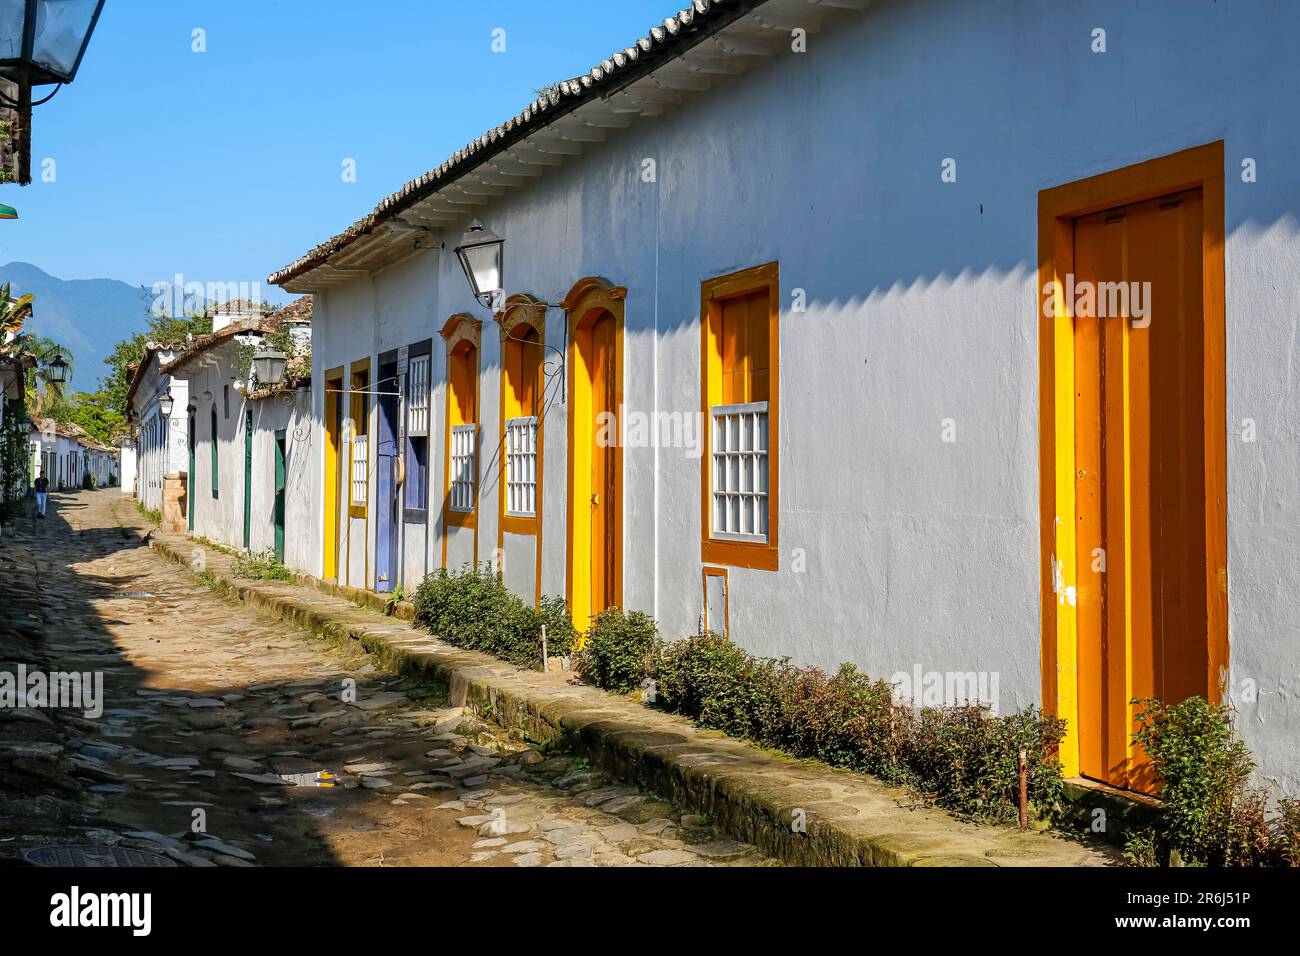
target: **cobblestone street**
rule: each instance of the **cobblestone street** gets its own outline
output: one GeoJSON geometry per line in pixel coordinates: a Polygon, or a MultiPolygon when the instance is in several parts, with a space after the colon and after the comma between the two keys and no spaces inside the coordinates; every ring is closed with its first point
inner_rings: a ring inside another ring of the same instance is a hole
{"type": "Polygon", "coordinates": [[[103,714],[89,719],[76,709],[0,708],[0,862],[13,860],[32,847],[72,844],[114,845],[165,854],[183,865],[516,866],[773,865],[749,846],[718,836],[704,819],[688,816],[650,794],[607,780],[572,756],[543,753],[449,704],[444,690],[384,672],[366,657],[272,620],[214,592],[149,549],[141,539],[132,498],[110,490],[52,495],[48,519],[20,518],[0,538],[0,672],[67,671],[103,673],[103,714]]]}

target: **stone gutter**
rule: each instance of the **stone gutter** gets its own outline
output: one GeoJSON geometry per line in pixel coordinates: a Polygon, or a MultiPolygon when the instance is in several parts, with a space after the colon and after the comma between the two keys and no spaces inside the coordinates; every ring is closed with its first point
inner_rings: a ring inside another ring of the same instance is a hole
{"type": "MultiPolygon", "coordinates": [[[[939,810],[918,804],[915,795],[863,775],[769,752],[619,696],[574,681],[569,674],[523,670],[485,654],[454,648],[396,618],[348,600],[344,593],[381,609],[384,596],[330,586],[309,587],[315,580],[301,575],[298,583],[249,581],[232,576],[233,557],[208,549],[205,569],[226,594],[303,629],[335,639],[353,641],[402,671],[436,679],[450,687],[453,706],[463,706],[533,741],[566,745],[608,774],[647,788],[695,812],[707,815],[716,828],[794,866],[1110,866],[1122,863],[1116,852],[1099,841],[1083,842],[1054,833],[964,823],[939,810]]],[[[187,569],[195,542],[181,535],[154,531],[144,535],[152,549],[187,569]]]]}

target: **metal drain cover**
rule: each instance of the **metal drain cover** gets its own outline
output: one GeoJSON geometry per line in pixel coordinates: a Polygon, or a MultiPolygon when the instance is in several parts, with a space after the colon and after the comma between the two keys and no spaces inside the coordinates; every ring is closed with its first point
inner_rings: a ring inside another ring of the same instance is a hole
{"type": "Polygon", "coordinates": [[[137,867],[178,867],[177,862],[163,855],[129,848],[94,845],[62,845],[33,848],[22,852],[23,859],[34,865],[44,867],[90,867],[94,868],[137,867]]]}

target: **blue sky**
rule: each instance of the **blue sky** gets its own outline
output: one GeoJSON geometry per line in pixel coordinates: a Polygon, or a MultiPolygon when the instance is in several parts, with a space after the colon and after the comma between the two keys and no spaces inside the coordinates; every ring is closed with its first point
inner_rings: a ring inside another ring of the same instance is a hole
{"type": "Polygon", "coordinates": [[[21,219],[0,223],[0,261],[26,260],[61,278],[112,278],[149,286],[182,273],[188,282],[262,282],[262,293],[274,302],[289,298],[264,282],[266,276],[371,210],[381,198],[522,108],[542,85],[580,74],[684,5],[676,0],[109,0],[75,82],[35,111],[32,186],[0,186],[0,201],[18,207],[21,219]],[[356,159],[357,182],[342,182],[343,161],[356,159]],[[492,52],[493,30],[505,29],[506,52],[492,52]],[[192,51],[194,29],[205,30],[207,52],[192,51]],[[53,158],[55,182],[42,182],[42,161],[53,158]]]}

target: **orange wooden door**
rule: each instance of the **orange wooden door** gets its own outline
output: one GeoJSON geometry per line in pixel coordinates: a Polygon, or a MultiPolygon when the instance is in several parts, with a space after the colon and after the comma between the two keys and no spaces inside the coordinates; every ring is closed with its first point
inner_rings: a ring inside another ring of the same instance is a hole
{"type": "Polygon", "coordinates": [[[616,324],[613,316],[606,313],[595,322],[590,331],[592,346],[592,412],[595,424],[592,432],[594,444],[591,453],[591,589],[593,614],[620,602],[615,592],[616,569],[614,508],[618,507],[618,481],[615,452],[619,435],[616,427],[602,427],[605,423],[617,421],[616,376],[616,324]]]}
{"type": "Polygon", "coordinates": [[[1155,791],[1148,759],[1132,745],[1134,699],[1154,697],[1174,704],[1192,695],[1208,696],[1208,612],[1206,535],[1204,322],[1202,304],[1202,203],[1199,189],[1087,215],[1074,222],[1075,316],[1078,675],[1081,771],[1085,775],[1129,790],[1155,791]]]}

